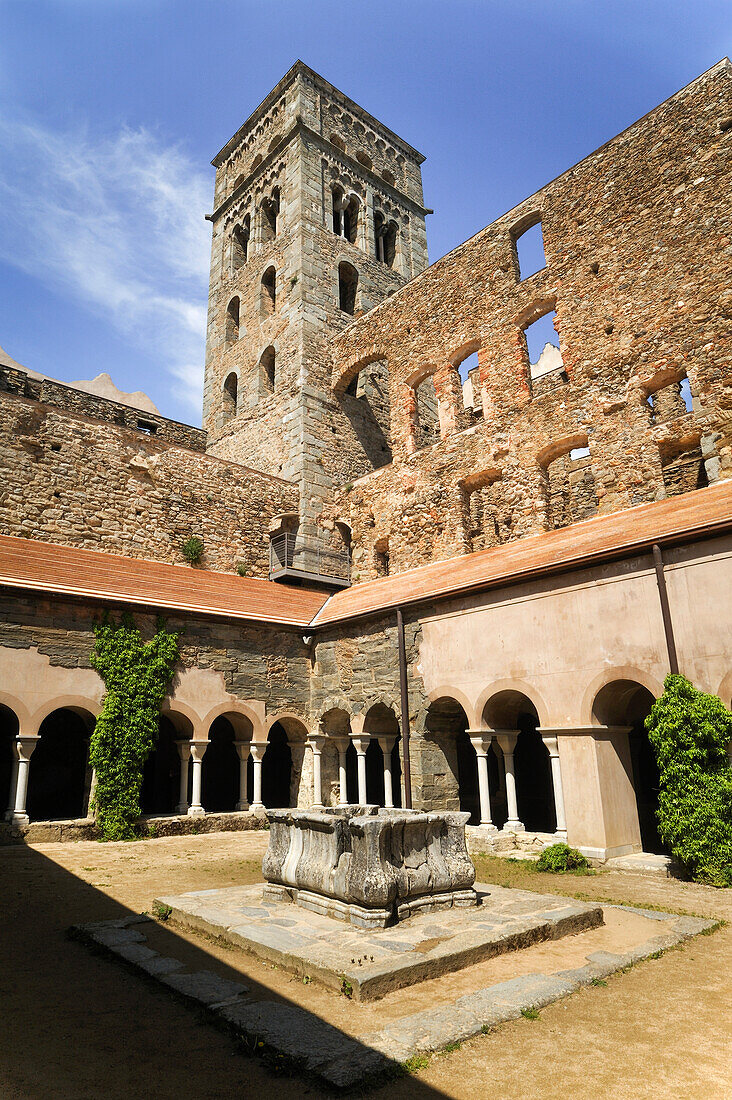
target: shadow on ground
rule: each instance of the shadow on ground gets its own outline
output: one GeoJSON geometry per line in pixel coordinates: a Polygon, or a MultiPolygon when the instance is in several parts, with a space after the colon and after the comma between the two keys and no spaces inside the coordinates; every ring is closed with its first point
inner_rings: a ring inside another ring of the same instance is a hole
{"type": "MultiPolygon", "coordinates": [[[[257,1056],[249,1056],[231,1036],[217,1030],[188,1005],[155,981],[68,937],[69,926],[91,921],[122,920],[134,912],[103,891],[114,882],[104,880],[104,868],[84,867],[84,871],[96,871],[101,881],[93,886],[32,847],[18,846],[0,849],[1,948],[0,985],[3,1042],[0,1046],[0,1095],[15,1100],[82,1100],[187,1097],[191,1100],[236,1096],[291,1098],[326,1094],[316,1081],[274,1074],[257,1056]]],[[[209,970],[226,979],[241,981],[241,975],[202,948],[184,940],[169,926],[158,925],[155,934],[155,947],[161,954],[184,957],[192,969],[209,970]]],[[[292,1003],[264,984],[249,981],[251,999],[292,1003]]],[[[436,1100],[444,1094],[412,1078],[407,1092],[418,1100],[436,1100]]],[[[89,863],[96,861],[90,847],[89,863]]],[[[144,856],[154,862],[154,852],[144,856]]]]}

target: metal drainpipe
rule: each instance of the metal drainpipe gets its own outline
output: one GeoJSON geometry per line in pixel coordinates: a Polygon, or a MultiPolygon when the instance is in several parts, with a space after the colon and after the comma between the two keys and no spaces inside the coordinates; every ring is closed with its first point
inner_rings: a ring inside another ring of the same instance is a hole
{"type": "Polygon", "coordinates": [[[401,725],[403,753],[404,785],[405,808],[412,809],[411,769],[409,744],[410,728],[405,640],[404,626],[401,608],[397,607],[396,611],[398,644],[401,708],[401,725]]]}
{"type": "Polygon", "coordinates": [[[679,668],[672,621],[665,577],[663,556],[659,544],[653,544],[653,555],[660,601],[670,669],[671,674],[678,674],[679,668]]]}

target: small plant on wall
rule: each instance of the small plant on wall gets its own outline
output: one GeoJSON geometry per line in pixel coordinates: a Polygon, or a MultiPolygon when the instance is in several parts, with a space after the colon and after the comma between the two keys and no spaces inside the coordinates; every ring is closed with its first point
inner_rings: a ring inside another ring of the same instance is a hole
{"type": "Polygon", "coordinates": [[[732,737],[732,715],[719,697],[699,691],[682,675],[670,675],[665,679],[663,695],[657,700],[645,722],[647,732],[658,761],[660,776],[659,806],[657,815],[660,836],[675,858],[679,860],[694,879],[716,886],[732,886],[732,765],[728,753],[728,746],[732,737]]]}
{"type": "Polygon", "coordinates": [[[163,623],[159,620],[156,633],[149,642],[144,642],[130,615],[124,615],[118,623],[106,616],[95,627],[95,645],[90,661],[107,687],[104,703],[91,738],[90,762],[97,775],[93,806],[103,840],[125,840],[134,838],[139,830],[140,800],[144,764],[157,741],[160,709],[179,656],[179,634],[167,631],[163,623]]]}
{"type": "Polygon", "coordinates": [[[202,540],[199,536],[191,536],[182,544],[181,549],[183,555],[187,562],[192,565],[200,563],[202,559],[204,551],[204,544],[202,540]]]}

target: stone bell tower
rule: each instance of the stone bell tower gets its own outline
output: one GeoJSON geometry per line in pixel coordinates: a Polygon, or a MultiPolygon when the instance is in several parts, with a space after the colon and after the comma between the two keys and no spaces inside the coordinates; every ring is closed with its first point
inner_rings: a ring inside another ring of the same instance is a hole
{"type": "Polygon", "coordinates": [[[390,461],[387,388],[377,365],[360,384],[372,394],[358,407],[353,395],[336,395],[331,389],[330,339],[426,267],[427,255],[420,154],[299,60],[212,161],[216,169],[203,415],[211,453],[298,482],[301,491],[300,532],[316,537],[315,519],[329,490],[390,461]]]}

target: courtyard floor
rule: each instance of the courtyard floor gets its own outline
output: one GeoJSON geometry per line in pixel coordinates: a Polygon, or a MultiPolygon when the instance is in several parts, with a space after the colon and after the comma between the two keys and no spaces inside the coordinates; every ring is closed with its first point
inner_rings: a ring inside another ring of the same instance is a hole
{"type": "MultiPolygon", "coordinates": [[[[154,896],[258,882],[267,833],[232,833],[164,838],[128,844],[69,843],[0,848],[0,992],[4,1040],[0,1046],[0,1096],[15,1100],[141,1099],[321,1096],[317,1085],[273,1075],[258,1059],[242,1055],[228,1036],[214,1029],[164,988],[66,936],[69,925],[95,920],[117,919],[149,909],[154,896]]],[[[732,1026],[732,925],[689,942],[542,1009],[538,1019],[513,1021],[468,1041],[450,1053],[432,1056],[423,1067],[370,1093],[374,1097],[554,1098],[611,1096],[615,1099],[653,1097],[726,1098],[732,1073],[729,1037],[732,1026]]],[[[519,862],[477,857],[478,876],[483,882],[585,899],[645,906],[732,920],[732,893],[644,874],[609,871],[590,877],[545,876],[519,862]]],[[[309,985],[198,934],[160,924],[158,949],[187,954],[196,965],[235,979],[246,972],[248,983],[271,999],[299,1003],[317,1015],[325,1009],[347,1015],[361,1008],[314,984],[309,985]]],[[[436,994],[422,987],[426,1002],[436,994]]]]}

